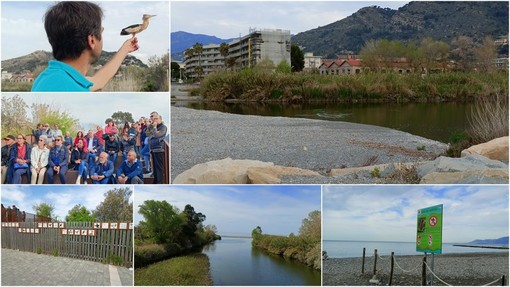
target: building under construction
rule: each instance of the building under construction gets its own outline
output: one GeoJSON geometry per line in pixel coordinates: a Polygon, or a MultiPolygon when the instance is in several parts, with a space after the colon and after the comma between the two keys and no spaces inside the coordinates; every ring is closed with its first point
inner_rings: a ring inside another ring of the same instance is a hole
{"type": "Polygon", "coordinates": [[[186,73],[192,77],[197,77],[196,72],[199,66],[202,71],[202,76],[218,70],[223,70],[227,68],[227,61],[232,69],[240,69],[254,66],[261,61],[267,59],[271,61],[275,66],[284,60],[290,65],[291,62],[290,57],[291,46],[289,30],[275,29],[250,29],[250,33],[245,36],[228,43],[228,54],[224,56],[220,54],[220,44],[211,44],[203,46],[203,50],[201,54],[194,53],[185,57],[186,73]]]}

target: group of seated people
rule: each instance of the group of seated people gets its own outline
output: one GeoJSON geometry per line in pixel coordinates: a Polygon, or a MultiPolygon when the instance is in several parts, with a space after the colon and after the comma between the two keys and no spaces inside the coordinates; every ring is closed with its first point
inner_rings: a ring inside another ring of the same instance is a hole
{"type": "Polygon", "coordinates": [[[105,129],[98,127],[96,132],[90,129],[85,137],[81,130],[73,141],[68,132],[65,136],[60,132],[49,134],[48,129],[49,125],[45,124],[33,132],[36,143],[32,146],[26,142],[25,136],[20,134],[16,137],[9,135],[4,138],[5,144],[2,148],[2,183],[20,184],[25,173],[31,184],[42,184],[46,177],[46,183],[54,184],[54,176],[58,176],[62,184],[66,184],[66,174],[68,170],[78,170],[77,184],[86,183],[89,176],[93,184],[142,184],[144,176],[141,158],[144,159],[146,172],[150,174],[150,158],[152,151],[160,149],[154,143],[160,142],[152,139],[162,136],[156,132],[157,123],[153,124],[152,118],[156,116],[160,122],[162,117],[153,111],[150,119],[142,117],[137,123],[130,124],[126,122],[122,130],[117,129],[113,120],[109,119],[105,129]],[[114,171],[114,164],[120,152],[124,159],[118,168],[114,171]]]}

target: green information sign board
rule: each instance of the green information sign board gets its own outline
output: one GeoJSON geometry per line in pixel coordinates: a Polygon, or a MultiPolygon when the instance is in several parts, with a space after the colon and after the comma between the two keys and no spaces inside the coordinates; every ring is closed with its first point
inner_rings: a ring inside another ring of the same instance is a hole
{"type": "Polygon", "coordinates": [[[417,226],[416,249],[417,252],[421,252],[435,254],[442,254],[442,230],[443,208],[443,204],[429,207],[418,210],[417,215],[417,226]]]}

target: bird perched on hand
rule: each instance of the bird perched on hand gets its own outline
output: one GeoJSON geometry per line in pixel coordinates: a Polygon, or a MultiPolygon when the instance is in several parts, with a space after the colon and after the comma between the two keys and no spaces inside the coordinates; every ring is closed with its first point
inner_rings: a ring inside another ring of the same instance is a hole
{"type": "Polygon", "coordinates": [[[141,24],[137,24],[129,26],[121,30],[120,36],[121,35],[127,35],[131,34],[133,38],[136,34],[141,32],[147,28],[149,24],[149,20],[152,16],[153,17],[157,15],[152,15],[144,14],[142,20],[143,18],[143,23],[141,24]]]}

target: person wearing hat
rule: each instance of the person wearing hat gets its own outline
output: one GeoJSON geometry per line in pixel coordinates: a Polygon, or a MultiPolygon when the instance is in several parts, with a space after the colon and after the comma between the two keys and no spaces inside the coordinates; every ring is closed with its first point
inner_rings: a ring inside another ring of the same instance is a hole
{"type": "Polygon", "coordinates": [[[1,147],[1,184],[4,184],[6,180],[8,171],[9,163],[9,157],[10,151],[14,143],[16,138],[12,135],[9,135],[2,139],[5,141],[5,145],[1,147]]]}

